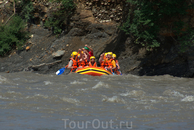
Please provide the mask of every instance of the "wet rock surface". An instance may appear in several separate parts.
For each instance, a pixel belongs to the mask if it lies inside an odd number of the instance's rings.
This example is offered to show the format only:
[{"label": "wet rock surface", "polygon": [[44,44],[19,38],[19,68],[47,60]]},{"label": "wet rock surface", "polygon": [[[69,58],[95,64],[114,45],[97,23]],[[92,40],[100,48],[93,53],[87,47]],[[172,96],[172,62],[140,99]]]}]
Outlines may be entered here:
[{"label": "wet rock surface", "polygon": [[[51,31],[47,31],[49,30],[37,25],[32,25],[30,29],[30,31],[33,36],[23,47],[23,50],[18,51],[14,50],[8,57],[0,58],[0,71],[2,72],[6,72],[31,71],[42,73],[53,73],[57,71],[59,69],[65,66],[68,62],[72,51],[76,51],[80,48],[82,48],[87,44],[93,48],[94,50],[94,54],[98,53],[99,54],[101,53],[103,48],[102,46],[108,44],[108,41],[112,34],[116,32],[112,31],[111,35],[109,35],[103,30],[106,30],[107,26],[108,25],[91,25],[92,23],[89,24],[84,26],[86,27],[83,31],[82,27],[78,28],[76,27],[71,29],[68,34],[64,35],[60,35],[59,37],[54,36]],[[110,26],[109,28],[113,29],[112,30],[116,29],[116,26]],[[26,47],[28,47],[31,49],[26,50]]]},{"label": "wet rock surface", "polygon": [[[190,48],[189,50],[184,53],[179,54],[178,46],[172,45],[165,46],[159,50],[155,51],[149,52],[144,48],[139,47],[139,45],[132,43],[130,37],[125,35],[122,31],[117,31],[116,25],[107,25],[101,24],[91,23],[83,30],[80,28],[72,28],[68,34],[57,37],[55,36],[49,31],[40,26],[34,25],[29,29],[32,34],[34,36],[30,39],[28,41],[21,51],[13,51],[8,57],[4,57],[0,58],[0,72],[10,72],[27,71],[31,71],[41,73],[55,73],[58,69],[62,68],[67,65],[72,51],[76,51],[80,48],[83,48],[86,43],[94,49],[94,54],[98,60],[100,54],[104,52],[112,51],[116,54],[120,64],[122,73],[127,74],[129,73],[137,75],[149,75],[147,76],[169,74],[174,76],[189,77],[193,77],[194,71],[194,48]],[[76,35],[83,31],[83,35]],[[26,50],[29,45],[30,49]],[[57,55],[53,57],[54,53]],[[78,31],[75,33],[73,32]]]}]

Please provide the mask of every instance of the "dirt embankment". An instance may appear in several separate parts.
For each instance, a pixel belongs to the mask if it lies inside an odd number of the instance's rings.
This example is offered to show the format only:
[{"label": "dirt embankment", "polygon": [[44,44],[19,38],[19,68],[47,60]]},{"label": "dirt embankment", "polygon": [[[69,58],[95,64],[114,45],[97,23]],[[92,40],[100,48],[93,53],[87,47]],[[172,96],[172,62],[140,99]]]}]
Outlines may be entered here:
[{"label": "dirt embankment", "polygon": [[[125,9],[127,5],[123,4],[111,3],[102,6],[97,3],[86,3],[85,1],[78,4],[75,13],[71,18],[69,30],[67,34],[64,32],[58,37],[54,36],[52,32],[42,26],[44,23],[46,12],[41,16],[37,17],[33,25],[29,28],[32,38],[24,45],[23,50],[19,51],[13,51],[8,57],[4,57],[0,58],[0,72],[7,72],[30,71],[42,73],[53,73],[67,64],[70,57],[71,52],[80,48],[84,47],[86,43],[94,49],[94,54],[98,60],[100,53],[111,51],[115,53],[120,63],[121,68],[122,72],[127,74],[129,73],[137,75],[158,75],[169,74],[174,76],[187,77],[194,77],[194,47],[189,49],[184,53],[179,53],[179,45],[175,44],[174,40],[165,36],[160,37],[162,44],[161,48],[156,51],[147,52],[145,48],[143,48],[138,45],[133,43],[131,38],[118,29],[119,23],[121,23],[125,16]],[[45,11],[46,9],[42,7],[40,11]],[[104,6],[108,6],[105,9]]]},{"label": "dirt embankment", "polygon": [[[103,51],[106,45],[110,43],[111,39],[116,38],[117,34],[117,27],[118,23],[115,21],[103,22],[99,22],[93,15],[93,11],[86,9],[89,7],[81,3],[78,4],[76,10],[74,14],[71,18],[70,25],[70,30],[66,35],[64,31],[60,36],[56,37],[52,32],[42,26],[45,17],[43,17],[51,12],[45,12],[47,7],[44,8],[42,4],[38,6],[35,2],[35,8],[41,7],[38,12],[33,13],[40,17],[35,17],[34,22],[35,23],[30,26],[29,30],[32,35],[28,42],[23,46],[23,50],[18,51],[14,50],[9,56],[0,58],[0,72],[8,72],[29,71],[33,71],[41,73],[52,73],[65,66],[68,62],[72,51],[76,51],[80,48],[83,48],[86,44],[90,46],[94,49],[94,53],[97,58]],[[37,14],[45,14],[42,16]]]}]

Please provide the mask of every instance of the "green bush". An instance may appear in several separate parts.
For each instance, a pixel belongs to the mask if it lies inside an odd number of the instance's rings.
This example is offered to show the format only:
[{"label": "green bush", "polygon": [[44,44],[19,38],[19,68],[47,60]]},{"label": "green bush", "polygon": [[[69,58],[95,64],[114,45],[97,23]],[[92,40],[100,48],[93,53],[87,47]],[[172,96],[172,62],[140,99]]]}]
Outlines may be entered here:
[{"label": "green bush", "polygon": [[10,23],[5,26],[0,26],[0,55],[2,56],[8,52],[12,49],[17,47],[18,48],[19,48],[24,44],[28,37],[28,33],[24,30],[25,26],[25,22],[22,19],[22,18],[16,15],[17,16],[15,16],[11,19]]},{"label": "green bush", "polygon": [[32,13],[34,9],[33,4],[31,0],[16,0],[16,7],[17,9],[16,10],[18,15],[24,20],[26,21],[24,22],[28,22],[31,18],[32,20],[33,16]]},{"label": "green bush", "polygon": [[46,21],[44,25],[46,27],[52,27],[53,29],[53,33],[56,34],[60,34],[64,29],[65,28],[66,28],[68,20],[69,20],[69,18],[73,12],[73,11],[75,8],[75,2],[74,4],[73,0],[51,0],[51,2],[61,3],[60,4],[60,6],[59,6],[57,11],[53,12],[51,17],[49,17]]},{"label": "green bush", "polygon": [[[194,31],[189,29],[190,27],[186,25],[188,23],[185,23],[180,19],[187,14],[186,10],[190,8],[193,8],[193,5],[184,0],[151,0],[153,1],[145,0],[127,0],[131,6],[130,7],[128,17],[126,21],[121,27],[121,28],[126,34],[130,34],[131,36],[135,37],[135,43],[140,44],[147,47],[148,49],[158,47],[160,46],[160,43],[157,38],[159,34],[160,29],[163,28],[172,28],[173,33],[177,35],[177,36],[181,34],[186,34],[189,32],[194,32]],[[179,40],[182,44],[184,46],[191,45],[184,41],[188,41],[192,36],[189,36],[185,37],[181,40]],[[178,19],[178,21],[174,21],[174,23],[172,27],[168,27],[166,23],[164,22],[168,22],[169,19],[174,19]],[[185,26],[187,31],[188,32],[183,32],[182,30]]]},{"label": "green bush", "polygon": [[[29,0],[15,0],[15,2],[16,14],[10,19],[6,25],[1,25],[0,28],[0,56],[2,56],[7,53],[11,51],[12,49],[16,49],[16,48],[20,49],[21,47],[26,41],[29,37],[29,33],[25,30],[25,25],[27,25],[26,22],[28,22],[32,17],[32,11],[34,10],[32,2]],[[14,6],[12,5],[11,5],[12,7]]]},{"label": "green bush", "polygon": [[185,52],[185,50],[189,48],[189,47],[194,45],[194,30],[192,30],[191,28],[187,30],[187,31],[182,34],[182,36],[178,37],[178,40],[181,44],[180,52]]}]

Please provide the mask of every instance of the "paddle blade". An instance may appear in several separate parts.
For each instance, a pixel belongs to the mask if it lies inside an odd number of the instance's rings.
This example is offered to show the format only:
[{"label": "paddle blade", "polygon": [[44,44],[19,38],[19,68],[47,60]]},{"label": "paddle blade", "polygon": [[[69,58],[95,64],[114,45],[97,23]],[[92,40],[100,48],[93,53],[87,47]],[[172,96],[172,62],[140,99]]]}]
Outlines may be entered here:
[{"label": "paddle blade", "polygon": [[65,69],[66,68],[62,68],[56,72],[56,75],[60,75],[64,73]]}]

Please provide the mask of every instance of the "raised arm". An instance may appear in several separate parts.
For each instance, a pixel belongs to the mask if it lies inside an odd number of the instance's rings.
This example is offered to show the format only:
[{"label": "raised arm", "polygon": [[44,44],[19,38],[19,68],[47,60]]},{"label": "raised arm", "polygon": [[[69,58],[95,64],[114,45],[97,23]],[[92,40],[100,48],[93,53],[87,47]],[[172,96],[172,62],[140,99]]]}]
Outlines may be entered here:
[{"label": "raised arm", "polygon": [[99,62],[101,63],[103,61],[104,53],[100,55]]},{"label": "raised arm", "polygon": [[67,66],[68,69],[73,69],[73,65],[72,67],[73,63],[73,61],[71,59],[68,64],[68,68]]},{"label": "raised arm", "polygon": [[93,49],[86,44],[85,46],[89,48],[89,49],[93,54]]},{"label": "raised arm", "polygon": [[82,52],[82,57],[81,57],[84,61],[87,57],[87,56],[84,51],[84,48],[82,48],[83,54]]}]

